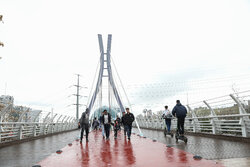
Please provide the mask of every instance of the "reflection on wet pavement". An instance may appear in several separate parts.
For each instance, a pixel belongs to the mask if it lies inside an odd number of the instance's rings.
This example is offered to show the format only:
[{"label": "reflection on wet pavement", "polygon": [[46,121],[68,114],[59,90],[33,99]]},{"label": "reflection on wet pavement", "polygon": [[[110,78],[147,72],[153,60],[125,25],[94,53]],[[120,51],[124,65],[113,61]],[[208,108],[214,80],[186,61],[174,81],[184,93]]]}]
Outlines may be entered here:
[{"label": "reflection on wet pavement", "polygon": [[[247,167],[245,166],[250,166],[250,158],[243,158],[246,157],[250,157],[250,144],[246,143],[236,142],[219,139],[209,138],[194,136],[188,136],[188,143],[186,144],[181,141],[176,144],[175,138],[171,138],[170,136],[165,137],[162,131],[143,130],[144,135],[151,139],[155,138],[160,142],[196,155],[199,155],[206,159],[221,160],[217,161],[229,167],[236,166]],[[6,147],[0,149],[0,167],[25,167],[33,165],[47,157],[59,149],[63,148],[73,141],[79,136],[79,130],[69,132],[56,135],[27,142]],[[142,143],[138,142],[141,140],[135,140],[130,143],[128,142],[121,142],[121,135],[118,140],[111,140],[111,143],[106,142],[96,133],[94,133],[92,142],[97,143],[96,145],[79,145],[79,155],[75,158],[80,158],[84,162],[89,162],[91,159],[99,157],[99,161],[105,163],[110,162],[118,162],[114,164],[119,166],[121,158],[125,159],[124,163],[129,166],[140,161],[139,155],[144,152]],[[176,161],[176,155],[178,158],[178,162],[187,162],[189,159],[184,152],[177,152],[172,149],[167,149],[164,154],[168,162],[172,163]],[[100,148],[95,152],[90,152],[96,147]],[[132,129],[136,132],[136,128]]]},{"label": "reflection on wet pavement", "polygon": [[1,148],[0,151],[0,167],[29,167],[53,153],[62,148],[66,145],[71,142],[78,136],[79,136],[79,131],[77,130],[73,131],[59,134],[55,135],[26,142]]},{"label": "reflection on wet pavement", "polygon": [[[222,159],[237,158],[250,157],[250,143],[246,143],[233,141],[226,140],[213,138],[209,138],[196,136],[187,136],[188,138],[188,142],[186,145],[185,143],[181,141],[177,143],[174,137],[172,139],[169,135],[165,137],[163,131],[158,131],[142,129],[143,135],[150,138],[155,138],[160,142],[168,145],[172,145],[173,147],[178,148],[196,155],[202,156],[203,158],[210,159]],[[137,129],[133,128],[134,132],[138,133]]]},{"label": "reflection on wet pavement", "polygon": [[200,160],[195,160],[193,157],[194,155],[179,149],[171,147],[167,147],[163,144],[159,142],[155,142],[147,137],[147,139],[133,135],[130,142],[124,136],[122,132],[118,132],[118,136],[117,139],[112,138],[112,134],[110,140],[106,140],[102,138],[101,132],[92,132],[89,136],[89,143],[83,142],[81,145],[78,140],[73,142],[72,146],[65,146],[62,150],[62,154],[55,154],[55,153],[38,163],[43,167],[60,167],[65,166],[78,167],[82,166],[91,167],[104,167],[108,166],[115,167],[163,167],[169,166],[178,167],[224,167],[219,163],[214,162],[216,161],[202,159]]}]

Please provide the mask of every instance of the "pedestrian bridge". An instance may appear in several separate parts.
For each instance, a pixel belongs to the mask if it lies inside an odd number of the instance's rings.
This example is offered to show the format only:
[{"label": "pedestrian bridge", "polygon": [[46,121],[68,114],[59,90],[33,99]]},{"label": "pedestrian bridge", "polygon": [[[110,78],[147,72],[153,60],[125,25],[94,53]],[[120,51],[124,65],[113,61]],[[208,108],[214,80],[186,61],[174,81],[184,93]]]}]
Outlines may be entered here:
[{"label": "pedestrian bridge", "polygon": [[[100,131],[92,131],[89,136],[89,142],[80,144],[79,139],[79,130],[77,130],[78,114],[77,108],[76,118],[49,113],[40,115],[43,112],[38,112],[37,115],[29,115],[29,112],[24,110],[18,117],[18,121],[8,121],[7,117],[13,119],[13,113],[11,113],[12,104],[8,104],[0,111],[0,167],[27,167],[31,166],[38,167],[66,167],[70,166],[75,167],[83,166],[96,167],[104,167],[108,166],[121,167],[128,166],[135,167],[150,167],[154,166],[161,167],[169,166],[178,167],[211,167],[234,166],[249,167],[250,161],[250,122],[249,118],[250,105],[245,102],[250,102],[250,91],[246,91],[235,94],[231,94],[186,105],[188,109],[188,114],[185,121],[185,129],[188,142],[176,141],[175,137],[165,136],[163,132],[165,125],[160,113],[152,113],[146,112],[137,116],[133,124],[134,130],[131,141],[127,141],[122,131],[118,133],[118,137],[115,141],[111,134],[111,139],[107,141],[102,137]],[[105,53],[104,50],[102,36],[98,35],[100,51],[100,64],[96,85],[92,91],[92,96],[89,100],[88,105],[88,110],[92,111],[91,120],[96,116],[94,111],[99,111],[104,105],[105,99],[109,107],[109,111],[118,108],[117,112],[124,112],[125,105],[131,107],[127,95],[123,87],[127,102],[122,101],[115,81],[111,65],[111,35],[108,35],[107,49]],[[102,90],[105,79],[108,79],[108,92],[108,98],[104,98]],[[176,131],[176,119],[172,119],[172,131]]]},{"label": "pedestrian bridge", "polygon": [[[118,139],[114,140],[112,132],[109,142],[102,138],[100,131],[92,131],[89,136],[89,142],[79,143],[79,136],[80,132],[77,128],[77,122],[75,118],[71,117],[41,112],[32,119],[25,120],[25,111],[19,118],[19,122],[8,122],[4,121],[4,113],[7,113],[8,105],[1,113],[0,132],[0,167],[7,167],[11,166],[15,167],[40,166],[44,167],[67,166],[147,166],[184,166],[188,167],[203,166],[222,166],[229,167],[239,165],[237,166],[247,167],[250,163],[250,140],[249,136],[250,132],[250,128],[248,106],[241,101],[242,97],[249,97],[249,91],[238,93],[237,97],[232,94],[187,105],[189,111],[185,121],[185,132],[188,139],[187,143],[180,141],[176,142],[175,137],[165,136],[163,132],[165,126],[164,121],[159,114],[151,114],[146,112],[145,115],[138,115],[134,124],[133,133],[131,141],[127,141],[122,131],[118,133]],[[172,119],[172,128],[173,132],[176,128],[176,119]],[[195,159],[195,156],[202,157],[202,159]],[[221,107],[217,110],[219,104]]]},{"label": "pedestrian bridge", "polygon": [[[134,132],[131,138],[131,141],[127,141],[122,131],[118,133],[118,137],[115,141],[113,137],[113,133],[111,133],[111,139],[107,141],[103,139],[100,131],[92,131],[89,136],[89,141],[87,144],[84,139],[81,145],[79,141],[79,130],[75,130],[59,133],[54,132],[54,135],[40,137],[22,141],[17,140],[8,145],[1,143],[0,154],[0,167],[25,167],[39,165],[43,167],[82,166],[113,166],[117,167],[121,166],[137,166],[142,167],[149,166],[176,166],[185,167],[216,166],[220,167],[225,166],[231,167],[236,165],[241,166],[249,166],[250,160],[248,157],[250,157],[250,143],[227,139],[222,139],[214,137],[206,137],[194,135],[187,135],[188,139],[188,143],[186,145],[183,141],[176,142],[175,139],[168,136],[165,137],[162,131],[142,129],[144,137],[140,136],[138,131],[134,127]],[[194,159],[194,155],[202,156],[202,159]]]}]

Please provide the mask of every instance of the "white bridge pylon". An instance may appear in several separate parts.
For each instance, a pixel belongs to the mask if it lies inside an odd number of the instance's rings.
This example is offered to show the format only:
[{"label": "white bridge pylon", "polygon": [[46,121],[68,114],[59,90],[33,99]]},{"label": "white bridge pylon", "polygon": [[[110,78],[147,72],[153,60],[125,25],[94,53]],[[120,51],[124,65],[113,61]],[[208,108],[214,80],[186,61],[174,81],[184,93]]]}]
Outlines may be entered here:
[{"label": "white bridge pylon", "polygon": [[[111,51],[111,47],[112,35],[110,34],[108,35],[107,48],[106,52],[104,52],[103,42],[102,35],[98,34],[99,45],[100,51],[100,66],[98,78],[96,86],[92,96],[90,102],[88,106],[89,111],[91,112],[95,103],[98,93],[100,93],[102,88],[102,82],[104,77],[108,77],[108,81],[115,98],[117,103],[119,107],[121,112],[125,112],[125,110],[122,102],[117,90],[113,77],[111,65],[111,57],[110,53]],[[107,74],[109,75],[104,75],[104,71],[107,70]]]}]

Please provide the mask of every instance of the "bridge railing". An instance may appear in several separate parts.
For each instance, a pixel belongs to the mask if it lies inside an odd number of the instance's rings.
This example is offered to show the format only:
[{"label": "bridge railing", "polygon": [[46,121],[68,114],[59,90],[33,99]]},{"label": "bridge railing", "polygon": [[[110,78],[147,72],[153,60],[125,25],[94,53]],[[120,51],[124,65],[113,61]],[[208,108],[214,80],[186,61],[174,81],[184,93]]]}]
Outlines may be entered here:
[{"label": "bridge railing", "polygon": [[10,121],[12,117],[13,108],[11,104],[10,105],[6,105],[6,107],[1,111],[0,112],[0,143],[4,143],[19,140],[37,137],[65,131],[72,130],[77,128],[77,123],[75,117],[60,115],[55,113],[43,111],[37,111],[33,112],[28,110],[24,110],[20,112],[19,116],[17,121]]},{"label": "bridge railing", "polygon": [[[214,116],[189,118],[187,117],[185,121],[185,130],[189,132],[209,133],[213,134],[224,135],[232,135],[236,136],[249,137],[250,133],[250,119],[249,121],[250,114],[240,114],[236,115],[226,115]],[[165,120],[157,118],[152,119],[138,118],[137,119],[138,123],[141,128],[151,129],[162,130],[165,128]],[[177,120],[173,118],[171,129],[176,131],[177,127]]]},{"label": "bridge railing", "polygon": [[[185,121],[185,130],[189,132],[200,133],[206,133],[211,134],[233,136],[250,137],[250,114],[249,112],[250,108],[249,101],[250,95],[250,91],[246,91],[238,94],[237,95],[231,94],[229,96],[225,96],[207,100],[189,105],[187,105],[188,111],[188,115]],[[138,123],[141,128],[163,130],[165,127],[165,120],[159,115],[154,115],[146,116],[138,115],[137,118]],[[171,130],[177,130],[177,120],[174,118],[172,122]]]},{"label": "bridge railing", "polygon": [[74,120],[70,122],[56,123],[48,123],[32,122],[26,123],[28,122],[0,122],[0,143],[4,143],[12,141],[25,139],[40,136],[56,133],[75,129],[77,128],[77,124]]}]

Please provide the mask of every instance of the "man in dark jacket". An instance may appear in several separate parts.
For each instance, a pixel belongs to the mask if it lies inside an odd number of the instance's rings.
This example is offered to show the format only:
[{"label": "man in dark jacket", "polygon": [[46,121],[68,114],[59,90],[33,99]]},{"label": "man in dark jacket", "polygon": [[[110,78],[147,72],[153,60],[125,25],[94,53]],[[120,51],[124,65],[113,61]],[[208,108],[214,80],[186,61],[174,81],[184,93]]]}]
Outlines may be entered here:
[{"label": "man in dark jacket", "polygon": [[84,131],[85,129],[86,135],[86,142],[88,142],[89,125],[89,109],[87,108],[85,112],[83,112],[81,117],[79,121],[79,124],[81,128],[81,130],[80,143],[82,143],[82,140]]},{"label": "man in dark jacket", "polygon": [[127,112],[124,116],[123,121],[125,130],[127,134],[128,138],[129,141],[130,139],[132,128],[132,124],[134,120],[135,119],[133,114],[131,112],[130,114],[129,108],[126,108],[126,112]]},{"label": "man in dark jacket", "polygon": [[177,100],[176,103],[177,103],[175,107],[174,107],[172,111],[172,116],[173,114],[176,118],[177,116],[177,125],[178,131],[181,137],[185,136],[184,135],[184,126],[185,118],[187,113],[187,109],[180,103],[180,100]]},{"label": "man in dark jacket", "polygon": [[110,130],[111,119],[111,115],[106,111],[108,110],[104,110],[104,114],[101,118],[101,121],[104,126],[104,130],[106,135],[106,139],[109,140]]}]

